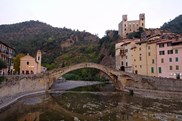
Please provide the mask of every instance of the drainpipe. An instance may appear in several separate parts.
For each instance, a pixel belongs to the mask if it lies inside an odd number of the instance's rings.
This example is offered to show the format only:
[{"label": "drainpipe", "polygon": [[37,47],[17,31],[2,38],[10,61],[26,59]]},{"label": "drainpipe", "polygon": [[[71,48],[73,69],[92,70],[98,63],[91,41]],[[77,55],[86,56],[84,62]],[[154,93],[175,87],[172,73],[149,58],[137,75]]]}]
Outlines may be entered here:
[{"label": "drainpipe", "polygon": [[147,55],[148,50],[147,45],[147,41],[146,44],[146,63],[147,75],[148,77],[148,53]]}]

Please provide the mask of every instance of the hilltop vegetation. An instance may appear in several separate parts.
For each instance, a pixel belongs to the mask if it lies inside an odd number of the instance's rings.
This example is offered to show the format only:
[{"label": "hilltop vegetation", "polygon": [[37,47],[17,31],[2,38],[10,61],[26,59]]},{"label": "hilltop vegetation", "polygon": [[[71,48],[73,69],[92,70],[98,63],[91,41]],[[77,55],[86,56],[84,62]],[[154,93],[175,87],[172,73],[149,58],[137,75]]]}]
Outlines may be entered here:
[{"label": "hilltop vegetation", "polygon": [[52,68],[55,64],[55,59],[64,53],[71,47],[76,44],[79,45],[79,43],[91,43],[95,44],[99,41],[98,37],[87,32],[83,32],[71,30],[72,29],[62,28],[56,28],[44,23],[37,21],[27,21],[29,22],[24,22],[16,24],[8,25],[1,25],[0,28],[0,41],[2,41],[16,49],[17,53],[24,53],[24,54],[28,53],[33,56],[34,56],[37,50],[39,49],[42,51],[43,55],[43,65]]},{"label": "hilltop vegetation", "polygon": [[161,28],[161,29],[170,30],[171,32],[181,34],[182,32],[182,15],[180,15],[178,16],[172,20],[168,22],[163,24]]}]

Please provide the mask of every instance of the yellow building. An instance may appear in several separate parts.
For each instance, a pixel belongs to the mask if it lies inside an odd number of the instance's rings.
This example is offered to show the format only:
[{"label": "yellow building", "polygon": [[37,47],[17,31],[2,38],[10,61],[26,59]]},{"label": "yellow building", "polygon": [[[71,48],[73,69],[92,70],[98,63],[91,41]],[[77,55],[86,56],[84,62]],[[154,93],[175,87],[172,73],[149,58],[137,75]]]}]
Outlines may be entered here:
[{"label": "yellow building", "polygon": [[151,41],[150,43],[150,40],[147,44],[147,49],[146,47],[147,51],[147,61],[146,59],[147,63],[147,66],[148,70],[147,75],[150,76],[157,76],[157,48],[156,41]]},{"label": "yellow building", "polygon": [[143,75],[147,75],[148,71],[147,70],[147,48],[146,50],[147,43],[145,42],[138,42],[137,41],[136,46],[134,49],[134,54],[135,52],[134,57],[134,73]]},{"label": "yellow building", "polygon": [[136,47],[134,49],[134,73],[144,75],[153,76],[157,76],[157,55],[156,42],[154,41],[142,41],[137,43],[136,42]]},{"label": "yellow building", "polygon": [[36,58],[34,58],[28,54],[25,56],[21,58],[20,59],[20,74],[36,74],[41,73],[42,69],[41,64],[41,52],[42,51],[38,50],[36,56]]}]

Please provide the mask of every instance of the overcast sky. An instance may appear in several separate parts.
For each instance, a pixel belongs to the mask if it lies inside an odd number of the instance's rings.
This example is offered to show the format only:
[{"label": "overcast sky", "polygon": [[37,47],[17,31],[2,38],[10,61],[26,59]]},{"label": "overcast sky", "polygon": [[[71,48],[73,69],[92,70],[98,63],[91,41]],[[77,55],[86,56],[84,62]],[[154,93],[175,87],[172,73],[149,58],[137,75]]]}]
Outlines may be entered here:
[{"label": "overcast sky", "polygon": [[84,30],[93,34],[97,34],[101,37],[104,35],[106,30],[118,30],[118,24],[122,19],[122,14],[128,14],[128,20],[137,20],[140,13],[145,13],[146,19],[146,28],[159,28],[164,22],[168,22],[170,19],[174,19],[178,15],[182,14],[182,0],[0,0],[0,25],[5,24],[10,24],[15,23],[32,20],[38,20],[46,23],[51,25],[55,27],[65,27],[73,29],[82,31]]}]

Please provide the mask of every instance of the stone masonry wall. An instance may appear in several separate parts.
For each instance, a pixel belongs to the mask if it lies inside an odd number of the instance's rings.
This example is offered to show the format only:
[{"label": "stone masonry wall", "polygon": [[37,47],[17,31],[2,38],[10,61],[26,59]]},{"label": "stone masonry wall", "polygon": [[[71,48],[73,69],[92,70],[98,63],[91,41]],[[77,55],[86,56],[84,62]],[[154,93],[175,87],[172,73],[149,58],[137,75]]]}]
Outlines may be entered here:
[{"label": "stone masonry wall", "polygon": [[154,77],[139,75],[128,73],[127,74],[131,76],[134,80],[132,84],[131,83],[126,86],[128,87],[132,87],[140,89],[150,89],[154,90],[169,91],[174,91],[181,92],[182,90],[182,81],[181,79],[177,79],[167,78]]},{"label": "stone masonry wall", "polygon": [[8,97],[26,93],[39,91],[41,90],[45,90],[47,85],[46,84],[46,83],[43,77],[42,76],[44,75],[35,75],[33,76],[9,76],[7,78],[6,76],[7,80],[1,83],[0,86],[0,98],[5,97],[5,96]]}]

